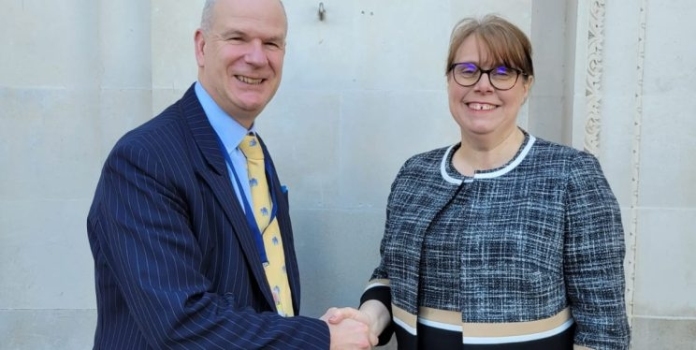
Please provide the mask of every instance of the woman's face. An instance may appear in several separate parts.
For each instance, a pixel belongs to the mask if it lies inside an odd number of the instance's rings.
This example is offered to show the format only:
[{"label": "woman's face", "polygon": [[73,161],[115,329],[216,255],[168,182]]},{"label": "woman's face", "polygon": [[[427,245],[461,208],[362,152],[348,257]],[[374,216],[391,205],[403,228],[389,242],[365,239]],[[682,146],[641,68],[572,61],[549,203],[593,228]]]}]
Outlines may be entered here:
[{"label": "woman's face", "polygon": [[[514,86],[508,90],[503,91],[495,88],[490,83],[489,74],[483,74],[475,85],[467,87],[459,85],[454,79],[452,70],[448,76],[448,87],[449,105],[451,113],[461,129],[462,137],[471,136],[488,136],[501,140],[505,138],[517,128],[516,122],[518,113],[528,94],[532,81],[530,76],[527,80],[520,74]],[[487,70],[499,65],[488,63],[488,53],[485,47],[480,46],[476,35],[471,35],[464,40],[456,52],[454,63],[469,62],[474,64],[483,70]]]}]

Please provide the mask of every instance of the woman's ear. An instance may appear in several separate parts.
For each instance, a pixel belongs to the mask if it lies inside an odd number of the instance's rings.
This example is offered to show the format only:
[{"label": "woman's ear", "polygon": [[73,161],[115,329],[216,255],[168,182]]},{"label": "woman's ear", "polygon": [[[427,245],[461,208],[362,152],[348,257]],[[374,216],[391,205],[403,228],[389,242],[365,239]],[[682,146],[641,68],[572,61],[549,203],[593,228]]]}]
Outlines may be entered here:
[{"label": "woman's ear", "polygon": [[530,75],[523,80],[524,96],[522,104],[526,103],[527,100],[532,87],[534,82],[534,76]]}]

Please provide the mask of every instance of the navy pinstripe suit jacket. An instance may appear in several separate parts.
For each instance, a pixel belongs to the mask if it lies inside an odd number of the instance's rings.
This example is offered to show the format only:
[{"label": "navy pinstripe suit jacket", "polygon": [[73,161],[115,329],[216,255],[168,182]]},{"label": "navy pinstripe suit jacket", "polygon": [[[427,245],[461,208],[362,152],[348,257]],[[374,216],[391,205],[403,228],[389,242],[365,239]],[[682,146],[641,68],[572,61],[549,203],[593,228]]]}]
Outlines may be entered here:
[{"label": "navy pinstripe suit jacket", "polygon": [[[221,149],[192,86],[181,99],[153,119],[123,136],[111,151],[104,165],[87,221],[88,235],[94,260],[98,315],[94,349],[329,349],[329,330],[322,320],[305,317],[282,318],[277,314],[256,246],[232,187]],[[299,276],[286,194],[280,192],[279,179],[273,176],[278,199],[278,219],[285,244],[287,271],[292,292],[294,310],[299,311],[300,292]]]}]

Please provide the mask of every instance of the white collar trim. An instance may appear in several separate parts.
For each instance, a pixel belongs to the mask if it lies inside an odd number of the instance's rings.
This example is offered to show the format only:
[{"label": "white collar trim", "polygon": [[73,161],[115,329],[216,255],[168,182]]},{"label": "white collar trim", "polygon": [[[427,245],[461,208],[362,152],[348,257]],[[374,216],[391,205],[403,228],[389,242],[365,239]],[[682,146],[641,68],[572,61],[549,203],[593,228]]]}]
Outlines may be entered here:
[{"label": "white collar trim", "polygon": [[[504,167],[493,172],[480,173],[476,172],[472,178],[467,178],[463,181],[468,183],[472,182],[476,179],[487,179],[499,177],[513,170],[525,159],[536,140],[534,136],[530,135],[527,143],[518,156],[512,161]],[[454,178],[447,173],[447,160],[455,145],[451,145],[445,152],[442,159],[440,168],[443,179],[448,182],[459,185],[462,183],[462,180]]]}]

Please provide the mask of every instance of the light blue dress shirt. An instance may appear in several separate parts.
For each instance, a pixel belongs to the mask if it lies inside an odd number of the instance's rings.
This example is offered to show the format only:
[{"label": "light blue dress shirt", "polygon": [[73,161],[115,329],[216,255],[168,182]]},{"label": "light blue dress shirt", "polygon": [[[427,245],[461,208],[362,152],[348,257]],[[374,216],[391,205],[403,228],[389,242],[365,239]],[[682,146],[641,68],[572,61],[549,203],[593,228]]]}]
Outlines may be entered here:
[{"label": "light blue dress shirt", "polygon": [[[249,203],[253,203],[250,191],[246,161],[245,156],[238,147],[245,135],[251,132],[255,133],[254,125],[248,130],[240,124],[219,107],[199,82],[196,82],[194,89],[197,97],[210,123],[215,131],[222,141],[229,155],[242,186],[242,190]],[[233,186],[242,210],[244,210],[244,206],[240,192],[229,165],[226,161],[232,185]]]}]

